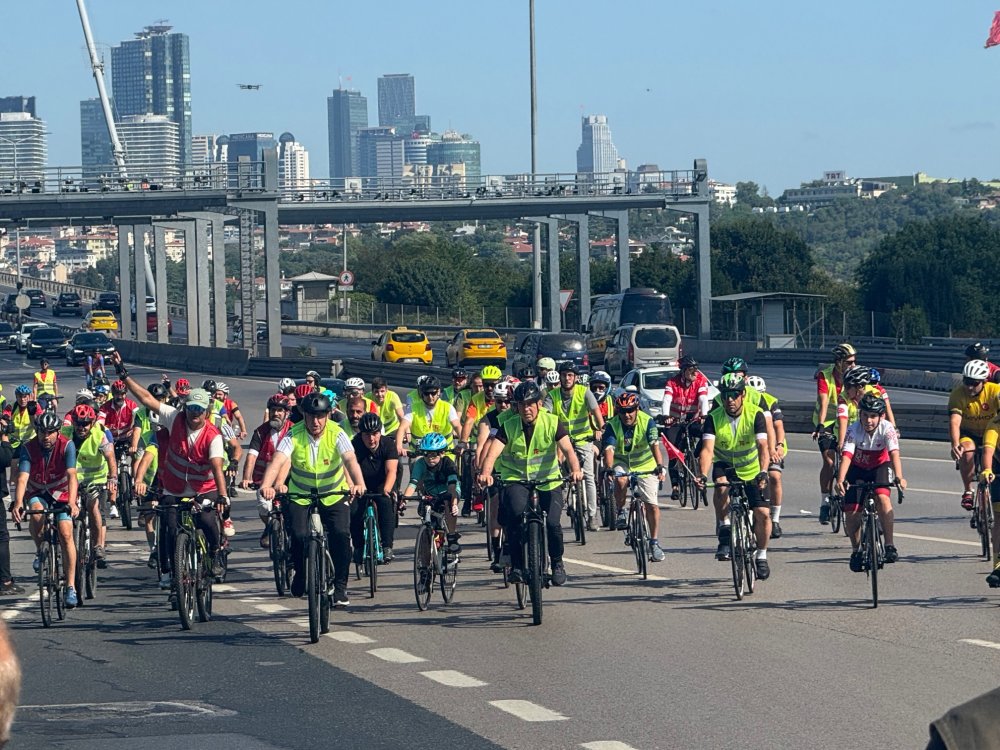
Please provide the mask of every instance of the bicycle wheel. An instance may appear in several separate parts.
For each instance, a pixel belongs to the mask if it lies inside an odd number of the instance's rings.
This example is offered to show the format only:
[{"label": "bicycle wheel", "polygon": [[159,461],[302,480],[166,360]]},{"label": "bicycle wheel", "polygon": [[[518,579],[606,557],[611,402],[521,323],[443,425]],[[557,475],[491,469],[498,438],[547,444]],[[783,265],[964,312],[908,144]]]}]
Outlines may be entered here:
[{"label": "bicycle wheel", "polygon": [[446,551],[441,557],[440,587],[443,599],[446,604],[452,601],[456,587],[459,558]]},{"label": "bicycle wheel", "polygon": [[[76,529],[76,537],[75,541],[77,554],[76,561],[76,568],[74,572],[74,585],[78,594],[78,606],[83,606],[85,595],[88,557],[90,556],[89,542],[86,524],[86,515],[82,515],[75,523]],[[87,514],[84,509],[83,514]]]},{"label": "bicycle wheel", "polygon": [[43,625],[47,628],[52,625],[53,605],[55,594],[55,587],[53,578],[54,572],[54,561],[51,546],[47,541],[43,541],[39,546],[38,554],[39,560],[38,585],[40,607]]},{"label": "bicycle wheel", "polygon": [[83,598],[92,599],[95,597],[97,586],[97,562],[95,553],[93,548],[92,541],[88,540],[88,547],[87,562],[85,570],[85,576],[84,597],[77,597],[82,604]]},{"label": "bicycle wheel", "polygon": [[433,585],[434,571],[431,546],[433,541],[431,528],[425,524],[420,527],[415,543],[414,552],[414,564],[413,573],[416,602],[419,610],[423,611],[427,609],[429,602]]},{"label": "bicycle wheel", "polygon": [[365,544],[364,557],[365,571],[369,579],[369,592],[370,598],[374,598],[377,588],[377,579],[378,571],[377,559],[380,552],[378,548],[378,533],[376,520],[374,514],[366,514],[365,523]]},{"label": "bicycle wheel", "polygon": [[123,471],[119,479],[118,496],[116,501],[118,506],[122,525],[126,530],[132,530],[133,526],[131,510],[131,503],[133,491],[133,479],[130,471]]},{"label": "bicycle wheel", "polygon": [[977,530],[980,536],[981,544],[981,554],[986,560],[991,560],[992,507],[989,488],[988,485],[981,484],[978,489],[977,494],[976,510],[977,516]]},{"label": "bicycle wheel", "polygon": [[584,486],[582,481],[575,483],[576,489],[576,501],[575,526],[578,530],[576,534],[578,542],[582,545],[586,545],[586,499]]},{"label": "bicycle wheel", "polygon": [[270,520],[268,534],[269,555],[272,561],[273,576],[278,597],[283,597],[288,589],[287,556],[285,533],[281,516],[275,516]]},{"label": "bicycle wheel", "polygon": [[65,570],[61,544],[56,544],[52,549],[52,558],[53,562],[52,573],[52,579],[54,586],[55,607],[57,618],[60,622],[65,619],[66,604],[65,606],[66,581]]},{"label": "bicycle wheel", "polygon": [[196,569],[195,585],[196,603],[199,622],[207,622],[211,620],[212,612],[212,600],[213,596],[212,587],[214,580],[211,569],[211,557],[207,551],[207,543],[200,529],[197,533],[197,543],[200,549],[205,550],[200,557],[199,564]]},{"label": "bicycle wheel", "polygon": [[878,542],[878,534],[876,520],[874,514],[867,517],[865,533],[867,538],[869,571],[872,593],[873,608],[877,608],[878,604],[878,575],[879,565]]},{"label": "bicycle wheel", "polygon": [[755,552],[757,547],[749,516],[745,510],[742,517],[744,546],[745,550],[743,556],[743,560],[747,593],[753,593],[756,579]]},{"label": "bicycle wheel", "polygon": [[744,554],[744,548],[742,536],[744,531],[739,523],[732,523],[730,531],[730,555],[734,588],[736,593],[737,600],[742,600],[744,595],[745,573],[745,567],[743,558]]},{"label": "bicycle wheel", "polygon": [[330,614],[332,599],[331,589],[334,578],[334,573],[332,559],[324,543],[321,547],[321,552],[323,559],[323,573],[320,591],[320,632],[324,634],[329,632]]},{"label": "bicycle wheel", "polygon": [[697,454],[693,451],[689,451],[685,457],[685,465],[690,473],[685,473],[684,481],[689,493],[689,497],[692,509],[697,509],[700,502],[704,503],[705,500],[704,491],[695,484],[692,477],[696,476],[700,473],[699,460]]},{"label": "bicycle wheel", "polygon": [[178,609],[181,625],[184,630],[191,630],[194,621],[196,605],[195,600],[195,579],[198,574],[196,566],[197,558],[195,547],[195,541],[187,530],[178,530],[173,563],[174,583]]},{"label": "bicycle wheel", "polygon": [[842,511],[841,498],[838,496],[832,496],[830,499],[830,519],[831,533],[837,534],[840,530],[842,519]]},{"label": "bicycle wheel", "polygon": [[307,545],[307,553],[305,557],[306,573],[306,589],[308,604],[308,614],[310,642],[315,643],[319,641],[320,619],[320,604],[322,579],[321,560],[319,549],[319,540],[315,538],[309,538]]},{"label": "bicycle wheel", "polygon": [[647,569],[646,538],[643,511],[640,503],[633,499],[629,515],[630,541],[637,567],[637,571],[645,581],[647,575]]},{"label": "bicycle wheel", "polygon": [[544,530],[540,521],[534,520],[528,523],[527,563],[529,595],[531,599],[533,625],[540,625],[542,621],[543,608],[542,591],[544,585],[545,565],[542,550],[542,536]]}]

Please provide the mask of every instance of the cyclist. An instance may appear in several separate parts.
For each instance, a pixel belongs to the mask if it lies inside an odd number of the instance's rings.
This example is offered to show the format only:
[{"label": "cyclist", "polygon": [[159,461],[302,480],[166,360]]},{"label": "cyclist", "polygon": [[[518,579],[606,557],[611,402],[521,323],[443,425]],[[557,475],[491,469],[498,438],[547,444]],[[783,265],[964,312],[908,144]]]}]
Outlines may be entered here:
[{"label": "cyclist", "polygon": [[607,372],[598,370],[592,374],[589,381],[588,386],[595,397],[602,416],[606,421],[614,415],[614,399],[610,396],[611,378]]},{"label": "cyclist", "polygon": [[192,387],[188,378],[178,378],[175,383],[172,392],[173,397],[167,402],[176,408],[182,408],[184,402],[191,391]]},{"label": "cyclist", "polygon": [[949,415],[949,430],[952,456],[958,464],[964,488],[960,505],[966,510],[973,510],[973,494],[971,486],[975,473],[975,451],[982,443],[982,437],[989,422],[997,416],[1000,405],[1000,385],[989,381],[989,368],[986,361],[979,359],[971,359],[964,365],[962,383],[951,392],[948,403]]},{"label": "cyclist", "polygon": [[553,358],[549,357],[540,357],[536,363],[536,383],[544,390],[550,387],[552,383],[548,379],[548,374],[556,370],[556,364]]},{"label": "cyclist", "polygon": [[784,463],[787,452],[786,436],[783,421],[783,413],[777,398],[767,391],[766,381],[760,376],[753,375],[747,377],[747,385],[758,391],[761,395],[766,409],[771,413],[774,432],[774,443],[770,445],[771,460],[768,470],[768,486],[771,505],[770,511],[771,521],[771,539],[781,538],[782,534],[780,523],[780,517],[783,498],[783,475]]},{"label": "cyclist", "polygon": [[765,493],[771,459],[764,414],[761,408],[748,403],[745,378],[738,372],[723,374],[719,386],[724,406],[713,409],[706,420],[702,436],[699,484],[705,484],[710,468],[715,485],[713,498],[718,524],[718,548],[716,554],[718,560],[730,559],[731,551],[731,527],[729,515],[729,499],[728,480],[731,476],[744,481],[747,501],[753,513],[755,534],[758,548],[756,554],[756,574],[762,580],[767,579],[771,573],[767,559],[767,546],[771,531],[769,503]]},{"label": "cyclist", "polygon": [[[686,433],[690,441],[696,445],[700,441],[703,423],[709,412],[708,383],[707,377],[698,370],[698,362],[694,357],[687,355],[679,360],[679,373],[667,381],[661,405],[661,418],[669,427],[667,431],[667,439],[675,446],[681,445],[681,433]],[[675,503],[680,497],[680,470],[677,463],[678,459],[671,457],[668,466],[671,485],[671,498]]]},{"label": "cyclist", "polygon": [[[138,406],[134,415],[131,437],[130,452],[133,457],[137,455],[141,445],[148,443],[149,435],[156,430],[159,424],[158,410],[151,410],[144,406]],[[147,389],[160,403],[167,403],[169,395],[169,391],[166,385],[161,382],[150,384]],[[133,465],[133,475],[137,477],[136,467]]]},{"label": "cyclist", "polygon": [[398,395],[388,387],[387,381],[382,377],[374,377],[372,381],[371,391],[366,396],[377,405],[379,416],[383,425],[383,429],[386,436],[395,441],[396,432],[404,415],[402,404]]},{"label": "cyclist", "polygon": [[462,368],[457,368],[452,371],[452,384],[444,388],[442,394],[442,398],[446,401],[453,404],[459,413],[464,413],[468,405],[469,399],[471,395],[468,389],[469,381],[468,372]]},{"label": "cyclist", "polygon": [[311,386],[313,392],[318,392],[322,390],[321,377],[319,373],[314,370],[309,370],[305,376],[305,383]]},{"label": "cyclist", "polygon": [[561,378],[559,372],[553,369],[546,372],[544,377],[545,379],[542,387],[544,392],[548,393],[559,388],[561,384]]},{"label": "cyclist", "polygon": [[358,397],[363,399],[363,411],[370,413],[379,413],[379,406],[371,399],[365,395],[365,384],[363,378],[353,377],[345,380],[344,393],[337,407],[342,412],[347,413],[346,405],[349,399],[353,397]]},{"label": "cyclist", "polygon": [[829,523],[830,509],[830,495],[833,489],[834,471],[837,443],[833,428],[836,418],[835,410],[831,418],[829,412],[832,404],[834,411],[843,387],[843,376],[849,369],[857,365],[857,351],[850,343],[842,343],[831,349],[834,361],[830,366],[819,369],[815,374],[817,386],[817,399],[813,414],[814,429],[812,437],[817,443],[822,456],[822,464],[819,477],[821,500],[819,522],[824,525]]},{"label": "cyclist", "polygon": [[597,492],[594,468],[594,431],[604,431],[604,420],[594,395],[586,386],[577,383],[578,370],[573,362],[564,362],[559,367],[560,388],[551,390],[542,404],[565,424],[579,460],[584,480],[587,530],[596,532],[597,504]]},{"label": "cyclist", "polygon": [[6,469],[13,459],[13,452],[10,445],[10,435],[12,427],[6,414],[0,414],[0,597],[21,595],[25,593],[25,588],[17,583],[13,577],[10,564],[9,532],[7,522],[7,505],[1,500],[9,495],[5,474]]},{"label": "cyclist", "polygon": [[[74,586],[76,563],[76,549],[73,534],[73,518],[78,515],[76,449],[72,442],[60,432],[60,420],[55,414],[43,413],[36,417],[34,423],[35,435],[22,446],[12,514],[15,523],[21,522],[25,505],[31,510],[53,508],[57,510],[53,520],[58,529],[63,555],[66,588],[65,603],[69,609],[78,605],[78,596]],[[41,562],[37,554],[44,520],[40,515],[31,515],[29,529],[36,548],[34,568],[37,574]]]},{"label": "cyclist", "polygon": [[117,465],[109,432],[97,423],[97,415],[93,407],[87,404],[80,404],[73,409],[73,427],[62,427],[62,434],[71,440],[76,450],[78,494],[83,496],[82,511],[90,514],[95,537],[95,554],[98,567],[106,568],[106,543],[108,504],[115,501],[117,494]]},{"label": "cyclist", "polygon": [[[511,400],[516,384],[508,381],[501,381],[494,386],[493,404],[479,423],[477,440],[475,446],[475,466],[481,465],[484,453],[488,446],[490,440],[496,433],[499,428],[499,421],[511,408]],[[494,500],[490,503],[488,523],[490,543],[493,551],[491,569],[495,574],[503,571],[499,562],[500,552],[500,528],[498,517],[497,486],[483,488]]]},{"label": "cyclist", "polygon": [[332,403],[324,394],[311,393],[298,404],[304,417],[302,422],[292,427],[279,444],[262,480],[260,495],[264,500],[273,501],[276,485],[287,482],[292,501],[286,504],[292,540],[292,554],[295,573],[291,585],[292,596],[302,596],[305,590],[304,552],[309,536],[310,494],[315,489],[319,498],[319,516],[326,531],[329,550],[334,566],[334,606],[340,608],[348,606],[347,585],[351,559],[350,502],[347,496],[332,493],[344,491],[355,497],[365,493],[365,484],[351,442],[346,433],[331,420]]},{"label": "cyclist", "polygon": [[[369,492],[381,493],[375,498],[381,545],[385,562],[390,562],[393,558],[394,533],[396,524],[396,509],[394,494],[399,462],[394,438],[382,434],[384,425],[378,414],[366,413],[360,417],[359,432],[351,440],[365,485]],[[356,503],[356,508],[352,509],[351,532],[354,548],[355,562],[359,562],[363,551],[364,503]]]},{"label": "cyclist", "polygon": [[408,438],[417,444],[426,434],[435,433],[443,435],[446,441],[448,452],[452,450],[453,436],[461,434],[461,426],[458,415],[453,405],[440,399],[441,389],[439,380],[434,376],[428,376],[419,387],[419,398],[408,404],[396,435],[397,453],[402,455],[404,442]]},{"label": "cyclist", "polygon": [[[135,415],[140,407],[136,402],[126,397],[128,388],[122,380],[118,379],[111,386],[112,399],[100,406],[100,416],[105,428],[110,431],[115,450],[115,457],[120,461],[123,454],[134,455],[132,444],[132,435]],[[110,503],[109,518],[119,518],[119,512],[114,501]],[[160,403],[157,398],[156,403]]]},{"label": "cyclist", "polygon": [[615,399],[616,415],[606,423],[603,436],[604,456],[604,467],[616,475],[615,496],[618,510],[617,529],[624,530],[627,526],[625,503],[629,480],[627,476],[629,472],[657,472],[653,474],[636,478],[638,494],[642,501],[650,535],[649,544],[649,555],[654,562],[661,562],[665,556],[658,539],[660,511],[657,501],[659,482],[663,479],[664,471],[663,458],[657,425],[646,413],[639,410],[639,399],[636,393],[625,391]]},{"label": "cyclist", "polygon": [[416,380],[414,388],[407,392],[406,397],[406,407],[407,409],[411,407],[412,403],[420,398],[420,388],[427,380],[434,376],[428,375],[419,375]]},{"label": "cyclist", "polygon": [[448,551],[453,554],[461,553],[460,536],[456,531],[457,518],[459,514],[458,471],[454,460],[446,455],[448,443],[444,435],[432,431],[422,437],[418,447],[420,455],[411,465],[410,478],[403,497],[404,501],[418,496],[428,496],[432,498],[435,512],[444,513],[447,532]]},{"label": "cyclist", "polygon": [[[892,483],[894,479],[903,490],[907,485],[902,473],[898,436],[894,426],[885,419],[885,402],[878,395],[866,394],[859,403],[859,419],[849,427],[842,452],[842,458],[836,482],[837,492],[844,497],[844,519],[845,529],[851,540],[853,550],[850,560],[850,569],[854,572],[863,572],[863,561],[859,554],[861,519],[861,500],[857,485],[861,482]],[[885,563],[894,563],[898,558],[898,552],[893,543],[893,524],[894,516],[889,488],[878,488],[876,492],[878,516],[885,536]]]},{"label": "cyclist", "polygon": [[[237,438],[244,439],[248,434],[245,421],[237,403],[230,398],[230,388],[225,382],[217,381],[215,385],[216,387],[213,393],[213,401],[221,404],[230,424],[234,429]],[[240,426],[237,431],[235,422]]]},{"label": "cyclist", "polygon": [[[478,425],[488,411],[494,407],[494,391],[496,384],[504,377],[501,371],[497,366],[490,365],[483,368],[480,374],[482,390],[472,395],[462,416],[461,444],[474,451],[479,437]],[[471,478],[462,477],[462,486],[467,494],[463,501],[462,514],[464,518],[470,516],[473,510],[472,503]],[[464,466],[459,464],[460,472],[464,471]],[[482,507],[475,507],[476,512],[481,511]]]},{"label": "cyclist", "polygon": [[1000,383],[1000,367],[988,360],[989,349],[980,342],[976,342],[966,347],[964,352],[967,362],[975,360],[986,362],[989,369],[988,381],[996,383]]},{"label": "cyclist", "polygon": [[[278,446],[288,431],[291,425],[287,418],[290,410],[288,399],[280,392],[269,397],[266,407],[268,418],[254,430],[251,439],[243,469],[242,479],[239,486],[244,489],[260,487],[264,474]],[[260,517],[266,527],[260,539],[261,546],[266,548],[268,544],[267,533],[268,516],[270,507],[260,509]]]},{"label": "cyclist", "polygon": [[48,359],[42,358],[39,363],[40,369],[33,376],[33,385],[32,394],[35,401],[39,401],[39,396],[48,395],[58,398],[59,392],[56,373],[51,369]]},{"label": "cyclist", "polygon": [[8,416],[12,427],[10,441],[13,454],[11,465],[11,483],[15,482],[19,470],[21,449],[34,435],[34,418],[42,412],[32,398],[32,391],[27,385],[21,384],[15,388],[15,402],[5,408],[4,414]]},{"label": "cyclist", "polygon": [[[141,439],[135,467],[135,484],[134,489],[137,505],[158,499],[162,492],[158,471],[159,463],[159,435],[166,433],[161,428],[157,428]],[[153,570],[157,567],[157,557],[155,521],[156,515],[155,511],[140,511],[139,520],[143,523],[147,542],[150,552],[146,565]]]},{"label": "cyclist", "polygon": [[90,390],[97,382],[106,381],[107,379],[103,354],[96,350],[92,350],[87,354],[83,364],[86,386]]},{"label": "cyclist", "polygon": [[366,399],[357,393],[344,399],[341,403],[341,407],[346,417],[346,423],[341,424],[341,427],[348,432],[348,436],[352,437],[358,434],[360,422],[364,414],[369,413],[375,413],[366,411]]},{"label": "cyclist", "polygon": [[512,565],[511,581],[524,582],[521,531],[521,517],[529,500],[529,489],[518,481],[546,481],[538,490],[539,508],[546,513],[546,528],[553,586],[563,586],[567,579],[562,557],[564,548],[561,523],[562,503],[562,481],[557,455],[560,448],[570,468],[569,477],[570,481],[581,481],[583,476],[567,427],[557,416],[541,409],[542,390],[533,380],[519,383],[514,392],[516,411],[512,410],[500,418],[498,428],[486,450],[479,471],[478,482],[485,487],[492,485],[494,464],[498,469],[504,485],[501,493],[499,519],[506,537]]}]

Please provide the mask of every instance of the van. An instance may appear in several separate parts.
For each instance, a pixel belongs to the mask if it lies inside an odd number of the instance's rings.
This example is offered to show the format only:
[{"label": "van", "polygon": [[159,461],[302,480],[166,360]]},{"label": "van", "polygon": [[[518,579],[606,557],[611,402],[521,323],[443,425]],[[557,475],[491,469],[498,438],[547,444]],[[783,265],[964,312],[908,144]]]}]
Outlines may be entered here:
[{"label": "van", "polygon": [[668,296],[650,288],[630,288],[616,294],[608,294],[595,297],[590,316],[584,331],[587,335],[587,349],[591,363],[603,362],[605,350],[615,332],[622,326],[632,324],[647,324],[668,325],[674,323],[671,304]]},{"label": "van", "polygon": [[611,337],[604,354],[604,369],[612,375],[620,377],[630,370],[644,367],[673,365],[680,358],[682,350],[680,333],[677,328],[671,325],[651,324],[637,324],[619,327]]}]

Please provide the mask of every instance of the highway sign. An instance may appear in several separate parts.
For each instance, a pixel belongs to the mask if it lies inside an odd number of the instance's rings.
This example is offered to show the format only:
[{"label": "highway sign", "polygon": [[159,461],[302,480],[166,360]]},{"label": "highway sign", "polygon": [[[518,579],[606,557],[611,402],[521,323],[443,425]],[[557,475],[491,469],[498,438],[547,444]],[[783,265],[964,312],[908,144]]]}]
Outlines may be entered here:
[{"label": "highway sign", "polygon": [[339,283],[342,287],[345,286],[349,286],[353,285],[355,278],[353,272],[348,270],[344,270],[339,277]]}]

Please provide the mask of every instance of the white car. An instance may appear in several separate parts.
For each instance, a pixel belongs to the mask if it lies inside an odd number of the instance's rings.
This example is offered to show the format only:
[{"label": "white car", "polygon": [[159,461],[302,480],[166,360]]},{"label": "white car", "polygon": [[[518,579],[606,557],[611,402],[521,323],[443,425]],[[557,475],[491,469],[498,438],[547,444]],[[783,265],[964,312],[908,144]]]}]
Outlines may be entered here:
[{"label": "white car", "polygon": [[50,327],[47,323],[38,321],[22,322],[20,330],[11,337],[15,350],[19,353],[25,353],[27,346],[27,342],[32,331],[39,328]]},{"label": "white car", "polygon": [[[676,367],[650,367],[631,370],[624,375],[619,385],[619,391],[631,388],[635,389],[639,395],[641,408],[653,417],[660,416],[664,390],[667,382],[676,376],[681,371]],[[708,394],[710,402],[720,392],[709,379]]]}]

